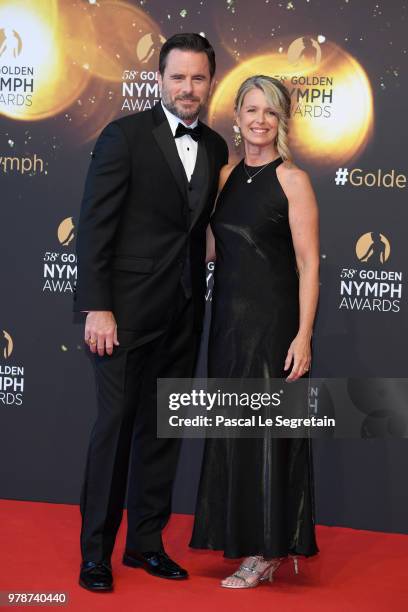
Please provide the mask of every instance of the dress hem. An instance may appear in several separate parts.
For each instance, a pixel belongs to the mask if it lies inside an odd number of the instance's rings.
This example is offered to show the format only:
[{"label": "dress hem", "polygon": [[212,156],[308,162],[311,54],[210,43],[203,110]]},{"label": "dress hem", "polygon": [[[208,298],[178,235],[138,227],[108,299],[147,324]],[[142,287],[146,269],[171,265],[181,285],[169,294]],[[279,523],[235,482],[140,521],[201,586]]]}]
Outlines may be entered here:
[{"label": "dress hem", "polygon": [[223,551],[223,557],[227,559],[239,559],[244,557],[262,555],[265,559],[269,559],[287,557],[293,556],[306,558],[314,556],[320,553],[319,547],[313,552],[305,552],[287,551],[286,553],[278,554],[265,554],[257,550],[250,549],[240,554],[234,554],[226,552],[222,547],[217,547],[209,545],[198,545],[189,543],[189,548],[197,550],[210,550],[216,552]]}]

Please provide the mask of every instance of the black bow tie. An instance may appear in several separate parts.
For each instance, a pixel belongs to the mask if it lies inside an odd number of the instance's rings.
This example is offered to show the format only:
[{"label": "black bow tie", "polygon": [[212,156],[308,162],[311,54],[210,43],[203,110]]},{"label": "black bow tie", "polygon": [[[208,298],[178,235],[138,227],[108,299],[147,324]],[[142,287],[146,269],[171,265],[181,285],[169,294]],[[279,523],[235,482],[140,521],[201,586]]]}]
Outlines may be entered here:
[{"label": "black bow tie", "polygon": [[190,137],[196,141],[200,139],[202,131],[201,127],[198,123],[195,128],[189,128],[182,124],[183,123],[178,123],[178,124],[174,137],[177,138],[187,135],[192,136]]}]

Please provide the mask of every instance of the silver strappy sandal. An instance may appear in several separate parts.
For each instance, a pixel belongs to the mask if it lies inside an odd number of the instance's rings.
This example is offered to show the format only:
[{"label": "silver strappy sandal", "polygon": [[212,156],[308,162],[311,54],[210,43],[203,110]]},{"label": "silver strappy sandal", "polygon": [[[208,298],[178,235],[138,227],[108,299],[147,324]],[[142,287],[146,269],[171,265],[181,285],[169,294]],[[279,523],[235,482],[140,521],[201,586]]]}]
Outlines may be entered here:
[{"label": "silver strappy sandal", "polygon": [[[285,559],[285,557],[277,558],[267,561],[260,556],[252,556],[245,559],[244,561],[236,572],[222,581],[221,586],[225,588],[231,588],[235,589],[246,588],[252,588],[257,586],[262,582],[268,581],[272,583],[274,573],[280,566]],[[289,558],[293,559],[295,573],[298,574],[298,560],[296,556],[290,556]],[[228,584],[227,581],[231,578],[237,578],[241,583]],[[255,576],[255,578],[251,580],[241,574],[248,571],[250,575]],[[262,569],[256,568],[261,563],[266,564]]]}]

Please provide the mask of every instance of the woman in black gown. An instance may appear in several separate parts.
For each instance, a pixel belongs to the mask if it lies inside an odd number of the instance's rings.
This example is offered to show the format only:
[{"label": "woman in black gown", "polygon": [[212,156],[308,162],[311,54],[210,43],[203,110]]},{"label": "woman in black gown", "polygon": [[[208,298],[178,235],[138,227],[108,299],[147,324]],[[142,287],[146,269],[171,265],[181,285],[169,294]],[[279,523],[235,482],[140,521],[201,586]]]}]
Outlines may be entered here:
[{"label": "woman in black gown", "polygon": [[[216,265],[209,349],[209,378],[284,378],[290,382],[307,375],[311,361],[311,337],[318,296],[318,211],[313,191],[307,174],[291,163],[287,140],[291,98],[286,89],[278,80],[263,75],[246,79],[239,89],[235,104],[235,116],[245,148],[245,158],[236,165],[223,168],[220,180],[220,193],[211,222],[215,243]],[[232,588],[252,587],[269,578],[284,560],[292,558],[297,572],[297,556],[314,556],[318,551],[315,537],[312,460],[309,438],[274,438],[267,435],[263,438],[206,439],[193,534],[190,547],[222,550],[227,558],[245,558],[238,571],[221,582],[222,586]]]}]

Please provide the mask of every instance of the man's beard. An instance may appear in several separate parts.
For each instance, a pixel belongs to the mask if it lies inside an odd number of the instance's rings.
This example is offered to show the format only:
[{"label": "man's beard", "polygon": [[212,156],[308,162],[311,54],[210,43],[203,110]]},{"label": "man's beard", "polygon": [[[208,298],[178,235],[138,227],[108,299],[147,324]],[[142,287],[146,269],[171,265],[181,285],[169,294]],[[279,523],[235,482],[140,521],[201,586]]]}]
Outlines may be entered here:
[{"label": "man's beard", "polygon": [[[162,88],[161,97],[164,105],[167,109],[169,111],[183,121],[188,120],[194,120],[197,118],[203,107],[203,103],[199,103],[198,108],[194,112],[190,111],[184,111],[176,106],[176,100],[172,100],[164,88]],[[188,100],[196,102],[200,102],[198,98],[184,96],[186,97],[178,97],[177,100]]]}]

